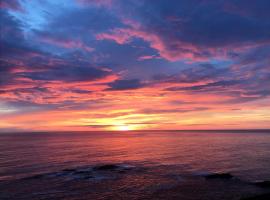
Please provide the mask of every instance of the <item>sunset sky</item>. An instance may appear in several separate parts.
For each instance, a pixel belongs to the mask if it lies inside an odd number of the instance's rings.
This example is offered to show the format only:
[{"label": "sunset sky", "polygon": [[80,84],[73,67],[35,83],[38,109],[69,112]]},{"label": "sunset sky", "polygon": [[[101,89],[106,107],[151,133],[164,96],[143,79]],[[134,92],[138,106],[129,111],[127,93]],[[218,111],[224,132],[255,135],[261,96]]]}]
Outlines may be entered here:
[{"label": "sunset sky", "polygon": [[109,0],[1,0],[0,9],[1,43],[0,61],[0,132],[11,131],[120,130],[167,129],[270,129],[270,0]]}]

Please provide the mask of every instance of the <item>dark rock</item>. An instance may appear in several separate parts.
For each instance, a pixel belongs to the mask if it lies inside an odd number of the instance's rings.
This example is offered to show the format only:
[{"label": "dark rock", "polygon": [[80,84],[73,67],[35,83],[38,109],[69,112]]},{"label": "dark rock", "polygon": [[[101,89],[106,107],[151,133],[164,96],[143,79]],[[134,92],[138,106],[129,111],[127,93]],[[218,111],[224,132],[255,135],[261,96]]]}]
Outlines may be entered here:
[{"label": "dark rock", "polygon": [[78,175],[76,174],[81,175],[87,175],[92,173],[88,171],[76,171],[75,174]]},{"label": "dark rock", "polygon": [[83,176],[82,179],[93,179],[95,177],[93,176],[88,174],[88,175]]},{"label": "dark rock", "polygon": [[245,198],[240,199],[242,200],[269,200],[270,198],[270,193],[266,193],[266,194],[259,195],[251,197]]},{"label": "dark rock", "polygon": [[108,165],[103,165],[94,167],[93,169],[96,170],[103,170],[101,171],[105,170],[103,171],[111,170],[115,170],[119,169],[119,166],[112,164],[106,164]]},{"label": "dark rock", "polygon": [[29,176],[22,179],[26,180],[35,179],[40,179],[45,177],[47,175],[45,174],[35,174],[37,175]]},{"label": "dark rock", "polygon": [[75,172],[77,170],[73,169],[65,169],[61,171],[65,172]]},{"label": "dark rock", "polygon": [[230,179],[234,177],[229,173],[213,173],[215,174],[206,175],[205,178],[208,179]]},{"label": "dark rock", "polygon": [[44,174],[36,174],[38,175],[34,175],[30,177],[26,177],[26,179],[39,179],[44,177]]},{"label": "dark rock", "polygon": [[260,181],[258,182],[254,182],[253,184],[259,187],[266,188],[270,188],[270,181]]}]

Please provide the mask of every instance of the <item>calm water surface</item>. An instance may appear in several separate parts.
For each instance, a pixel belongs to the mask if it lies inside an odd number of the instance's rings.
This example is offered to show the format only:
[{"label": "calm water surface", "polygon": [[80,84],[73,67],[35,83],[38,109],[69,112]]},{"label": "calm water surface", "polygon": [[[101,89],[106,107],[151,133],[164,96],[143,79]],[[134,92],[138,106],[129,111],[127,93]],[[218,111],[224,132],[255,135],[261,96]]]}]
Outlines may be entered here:
[{"label": "calm water surface", "polygon": [[100,132],[52,133],[24,133],[0,134],[0,181],[3,183],[16,182],[15,187],[19,180],[39,174],[45,174],[58,172],[64,169],[74,169],[87,166],[96,166],[111,163],[124,164],[139,167],[145,167],[157,171],[152,171],[152,175],[157,177],[165,171],[177,174],[200,174],[218,172],[229,172],[238,178],[244,181],[270,180],[270,133],[264,132],[188,132],[166,131],[147,131],[143,132]]}]

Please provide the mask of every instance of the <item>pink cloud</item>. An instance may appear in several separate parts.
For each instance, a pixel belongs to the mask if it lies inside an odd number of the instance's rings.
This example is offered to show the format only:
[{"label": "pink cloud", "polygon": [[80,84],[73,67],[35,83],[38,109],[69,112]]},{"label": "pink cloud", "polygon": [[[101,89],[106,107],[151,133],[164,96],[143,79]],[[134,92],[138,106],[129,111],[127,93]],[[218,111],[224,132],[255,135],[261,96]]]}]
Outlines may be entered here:
[{"label": "pink cloud", "polygon": [[81,5],[91,5],[100,6],[111,7],[113,3],[113,0],[77,0],[77,2]]},{"label": "pink cloud", "polygon": [[23,11],[22,7],[20,5],[17,0],[1,0],[0,3],[0,8],[12,10],[19,11]]},{"label": "pink cloud", "polygon": [[[137,21],[127,18],[120,16],[122,23],[129,27],[127,28],[114,28],[107,32],[97,34],[96,37],[97,40],[110,40],[115,42],[121,45],[131,43],[134,38],[138,38],[143,40],[148,43],[150,47],[156,50],[160,57],[165,59],[169,61],[175,61],[184,60],[189,63],[202,61],[206,61],[210,58],[222,59],[228,59],[228,52],[232,51],[240,53],[244,51],[248,50],[257,46],[265,45],[266,41],[255,44],[250,42],[240,46],[234,43],[223,46],[223,48],[219,48],[207,46],[203,46],[199,44],[188,42],[176,37],[172,32],[170,37],[165,37],[162,35],[163,31],[162,30],[153,32],[142,24]],[[137,59],[139,60],[150,59],[150,57],[144,57]],[[172,17],[167,20],[179,20]]]},{"label": "pink cloud", "polygon": [[42,41],[50,44],[53,45],[68,49],[71,49],[76,48],[84,50],[88,52],[90,52],[94,51],[94,48],[88,46],[81,41],[79,40],[62,39],[57,39],[49,37],[42,37],[41,39]]},{"label": "pink cloud", "polygon": [[158,59],[161,57],[154,55],[146,55],[144,56],[140,56],[138,59],[138,61],[148,60],[153,59]]},{"label": "pink cloud", "polygon": [[123,44],[130,43],[133,38],[139,38],[149,43],[150,47],[158,51],[159,55],[163,58],[170,61],[175,61],[183,59],[200,61],[206,59],[197,55],[201,54],[200,53],[200,49],[192,44],[180,41],[179,40],[175,41],[171,40],[169,41],[165,41],[157,34],[148,32],[136,26],[138,28],[122,28],[114,29],[108,33],[101,33],[96,35],[97,40],[110,40],[114,41],[119,44]]},{"label": "pink cloud", "polygon": [[128,30],[126,29],[115,29],[110,33],[101,33],[96,35],[96,39],[99,40],[110,40],[114,41],[119,44],[123,44],[127,43],[131,41],[132,36]]}]

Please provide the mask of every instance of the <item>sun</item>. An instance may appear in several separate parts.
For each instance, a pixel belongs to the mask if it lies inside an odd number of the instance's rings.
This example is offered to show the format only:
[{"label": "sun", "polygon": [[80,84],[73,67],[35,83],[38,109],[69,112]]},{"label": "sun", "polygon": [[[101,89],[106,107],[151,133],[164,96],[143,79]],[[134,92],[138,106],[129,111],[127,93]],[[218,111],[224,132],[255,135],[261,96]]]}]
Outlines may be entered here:
[{"label": "sun", "polygon": [[126,125],[119,125],[115,127],[117,128],[116,129],[120,131],[128,131],[132,129],[128,126]]}]

